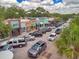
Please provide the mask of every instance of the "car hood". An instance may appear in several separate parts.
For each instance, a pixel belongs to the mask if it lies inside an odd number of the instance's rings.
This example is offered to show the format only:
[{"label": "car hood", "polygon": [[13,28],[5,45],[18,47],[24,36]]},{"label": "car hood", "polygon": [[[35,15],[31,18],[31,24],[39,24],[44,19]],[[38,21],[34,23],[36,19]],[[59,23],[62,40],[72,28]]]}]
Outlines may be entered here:
[{"label": "car hood", "polygon": [[29,49],[31,50],[27,51],[32,54],[37,54],[38,52],[38,50]]}]

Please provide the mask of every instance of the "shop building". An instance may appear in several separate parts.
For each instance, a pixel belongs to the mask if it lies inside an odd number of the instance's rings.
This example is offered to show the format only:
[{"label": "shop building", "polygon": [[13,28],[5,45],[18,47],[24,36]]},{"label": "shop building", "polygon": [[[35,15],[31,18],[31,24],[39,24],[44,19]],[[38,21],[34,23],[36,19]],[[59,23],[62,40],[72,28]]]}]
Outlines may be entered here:
[{"label": "shop building", "polygon": [[12,29],[11,36],[17,36],[21,34],[21,27],[20,20],[16,19],[10,19],[9,22],[10,26],[11,24]]},{"label": "shop building", "polygon": [[37,29],[46,27],[48,25],[49,21],[50,20],[46,17],[38,17],[40,18],[36,18],[36,27]]},{"label": "shop building", "polygon": [[21,33],[26,32],[27,31],[26,24],[26,19],[21,19],[20,21],[21,29]]},{"label": "shop building", "polygon": [[27,31],[37,30],[36,29],[36,19],[32,18],[27,18],[26,21],[26,25]]}]

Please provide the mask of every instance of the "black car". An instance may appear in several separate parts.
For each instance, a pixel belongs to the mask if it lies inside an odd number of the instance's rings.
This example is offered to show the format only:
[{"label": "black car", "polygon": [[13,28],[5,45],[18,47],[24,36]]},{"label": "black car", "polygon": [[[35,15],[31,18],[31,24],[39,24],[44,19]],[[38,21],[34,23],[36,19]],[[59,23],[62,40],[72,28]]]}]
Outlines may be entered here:
[{"label": "black car", "polygon": [[58,34],[62,33],[61,32],[61,29],[57,28],[59,29],[56,29],[55,33]]},{"label": "black car", "polygon": [[29,33],[29,35],[34,36],[34,32],[30,32],[32,33]]},{"label": "black car", "polygon": [[41,52],[42,54],[43,50],[44,52],[47,46],[46,42],[42,41],[39,41],[33,45],[28,51],[28,56],[31,57],[38,57],[38,54],[39,56]]},{"label": "black car", "polygon": [[42,32],[40,31],[36,31],[32,33],[30,33],[28,34],[36,37],[40,37],[43,36]]},{"label": "black car", "polygon": [[55,27],[60,27],[63,23],[64,25],[65,21],[60,21],[62,22],[57,22],[59,23],[55,24]]}]

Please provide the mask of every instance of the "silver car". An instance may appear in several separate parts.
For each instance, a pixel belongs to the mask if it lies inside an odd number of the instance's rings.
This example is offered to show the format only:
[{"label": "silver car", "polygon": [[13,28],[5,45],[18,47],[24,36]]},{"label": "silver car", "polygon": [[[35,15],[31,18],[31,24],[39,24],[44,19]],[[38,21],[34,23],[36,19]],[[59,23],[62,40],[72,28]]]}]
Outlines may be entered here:
[{"label": "silver car", "polygon": [[38,57],[38,55],[44,51],[45,51],[45,50],[47,46],[46,42],[42,41],[39,41],[33,45],[28,51],[28,56],[33,57]]},{"label": "silver car", "polygon": [[24,39],[27,41],[34,41],[35,39],[35,37],[30,35],[26,35],[25,37],[24,35]]}]

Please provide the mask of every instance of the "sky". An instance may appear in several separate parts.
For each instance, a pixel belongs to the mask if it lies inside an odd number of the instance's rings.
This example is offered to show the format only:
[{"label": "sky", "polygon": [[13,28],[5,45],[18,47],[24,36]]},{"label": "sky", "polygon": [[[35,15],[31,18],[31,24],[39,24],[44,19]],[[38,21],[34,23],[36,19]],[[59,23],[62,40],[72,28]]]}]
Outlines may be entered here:
[{"label": "sky", "polygon": [[40,0],[29,0],[32,2],[24,1],[21,3],[19,3],[15,0],[0,0],[0,2],[4,2],[5,4],[5,2],[16,3],[17,5],[26,9],[30,9],[34,8],[39,7],[39,6],[44,8],[49,11],[52,12],[65,13],[78,13],[79,11],[78,12],[79,8],[79,0],[63,0],[63,3],[59,2],[61,3],[53,4],[55,3],[51,0],[43,0],[43,2],[40,2]]}]

